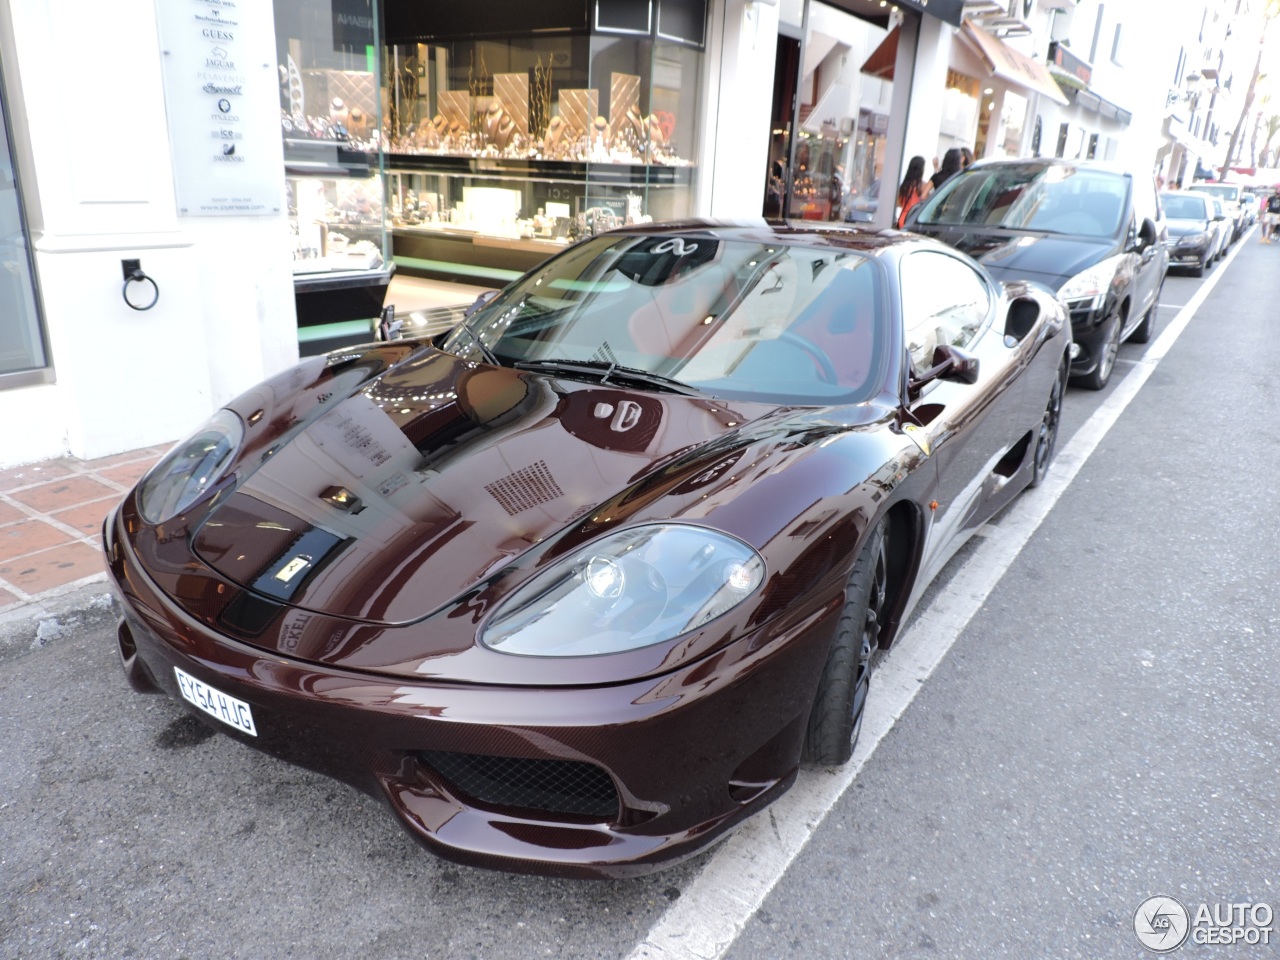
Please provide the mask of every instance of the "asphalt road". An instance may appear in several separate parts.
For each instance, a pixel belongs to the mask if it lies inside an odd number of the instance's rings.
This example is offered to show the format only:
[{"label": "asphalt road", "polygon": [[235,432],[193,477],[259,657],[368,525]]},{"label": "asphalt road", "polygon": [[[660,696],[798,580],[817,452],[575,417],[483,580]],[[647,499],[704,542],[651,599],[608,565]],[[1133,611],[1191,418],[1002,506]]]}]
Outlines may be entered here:
[{"label": "asphalt road", "polygon": [[[868,761],[727,952],[729,958],[1139,957],[1132,914],[1147,895],[1170,894],[1189,904],[1263,901],[1280,910],[1280,794],[1276,743],[1280,729],[1272,656],[1280,625],[1274,584],[1280,564],[1275,503],[1280,445],[1271,424],[1278,408],[1275,298],[1262,293],[1280,269],[1280,248],[1253,239],[1225,269],[1215,289]],[[221,738],[166,699],[133,695],[120,676],[109,622],[101,609],[0,629],[0,958],[254,958],[626,958],[674,902],[697,896],[697,878],[723,847],[665,873],[627,882],[572,882],[508,876],[444,864],[417,847],[375,800]],[[1125,345],[1112,387],[1099,394],[1070,390],[1064,420],[1066,436],[1080,427],[1142,357],[1144,347]],[[1165,288],[1158,335],[1202,282],[1172,275]],[[1280,947],[1189,945],[1182,955],[1273,956]]]}]

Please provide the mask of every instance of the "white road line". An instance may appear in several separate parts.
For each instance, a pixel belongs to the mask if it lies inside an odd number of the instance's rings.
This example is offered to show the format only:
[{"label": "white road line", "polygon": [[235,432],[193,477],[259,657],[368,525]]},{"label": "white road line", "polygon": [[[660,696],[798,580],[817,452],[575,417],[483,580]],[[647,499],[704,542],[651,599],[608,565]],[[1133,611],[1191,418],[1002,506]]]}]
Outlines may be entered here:
[{"label": "white road line", "polygon": [[[1023,493],[986,532],[967,562],[915,620],[876,669],[857,748],[851,762],[837,770],[804,770],[792,790],[730,837],[629,955],[627,960],[713,960],[723,956],[912,700],[1088,459],[1176,341],[1225,270],[1221,269],[1209,278],[1059,453],[1043,485]],[[1239,252],[1237,245],[1223,267]]]}]

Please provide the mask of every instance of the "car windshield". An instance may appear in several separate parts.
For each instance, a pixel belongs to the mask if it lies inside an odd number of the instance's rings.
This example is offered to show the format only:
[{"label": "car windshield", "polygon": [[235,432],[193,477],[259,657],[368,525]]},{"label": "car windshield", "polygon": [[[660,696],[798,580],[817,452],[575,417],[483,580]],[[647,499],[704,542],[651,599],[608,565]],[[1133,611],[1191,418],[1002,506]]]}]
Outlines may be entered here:
[{"label": "car windshield", "polygon": [[1162,194],[1162,202],[1166,215],[1173,219],[1196,220],[1208,220],[1205,198],[1178,194]]},{"label": "car windshield", "polygon": [[805,404],[858,401],[870,395],[885,354],[884,297],[880,269],[868,258],[850,251],[720,239],[704,234],[674,236],[609,234],[584,241],[514,283],[447,337],[443,348],[466,358],[595,381],[729,398]]},{"label": "car windshield", "polygon": [[923,205],[916,221],[923,224],[990,227],[1095,237],[1112,237],[1118,229],[1126,203],[1128,184],[1126,176],[1100,170],[1079,168],[1068,164],[1047,164],[1042,163],[1006,163],[976,166],[950,179]]}]

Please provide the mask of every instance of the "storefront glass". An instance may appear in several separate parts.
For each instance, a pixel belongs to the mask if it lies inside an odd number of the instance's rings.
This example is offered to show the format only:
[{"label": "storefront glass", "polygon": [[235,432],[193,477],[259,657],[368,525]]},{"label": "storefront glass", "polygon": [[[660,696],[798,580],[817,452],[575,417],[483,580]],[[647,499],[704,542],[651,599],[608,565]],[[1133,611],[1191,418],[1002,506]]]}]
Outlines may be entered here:
[{"label": "storefront glass", "polygon": [[371,338],[390,279],[390,245],[384,221],[384,181],[379,144],[383,107],[377,1],[368,0],[276,0],[274,5],[286,181],[300,347],[304,355]]},{"label": "storefront glass", "polygon": [[[890,26],[871,23],[829,5],[811,0],[807,12],[805,37],[799,65],[799,115],[788,128],[775,119],[771,165],[771,182],[789,176],[788,217],[826,221],[871,221],[878,202],[880,174],[883,168],[892,80],[863,73],[860,68],[888,36]],[[785,172],[783,148],[790,148],[789,129],[796,129],[796,141]]]},{"label": "storefront glass", "polygon": [[[384,130],[389,180],[386,204],[398,268],[415,274],[455,279],[464,272],[476,282],[505,282],[579,237],[624,224],[691,215],[697,172],[697,143],[707,11],[706,0],[666,0],[645,4],[597,0],[576,5],[560,1],[539,30],[506,31],[483,5],[453,11],[447,18],[394,16],[386,52],[388,105]],[[406,34],[415,35],[413,42],[395,42]]]},{"label": "storefront glass", "polygon": [[7,107],[2,83],[0,83],[0,388],[47,382],[51,376],[36,292],[35,274],[17,174],[12,158]]}]

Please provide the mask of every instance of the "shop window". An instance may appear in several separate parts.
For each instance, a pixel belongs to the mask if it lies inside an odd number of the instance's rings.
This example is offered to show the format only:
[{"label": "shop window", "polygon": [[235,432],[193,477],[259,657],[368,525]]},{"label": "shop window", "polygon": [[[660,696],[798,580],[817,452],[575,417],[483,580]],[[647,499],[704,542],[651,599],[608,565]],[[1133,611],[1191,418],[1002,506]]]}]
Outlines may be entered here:
[{"label": "shop window", "polygon": [[1070,128],[1070,123],[1062,123],[1060,126],[1055,156],[1059,158],[1065,157],[1067,144]]},{"label": "shop window", "polygon": [[1089,136],[1087,151],[1087,159],[1096,159],[1099,137],[1098,133],[1094,133]]},{"label": "shop window", "polygon": [[1043,125],[1041,117],[1037,116],[1034,123],[1032,138],[1030,148],[1033,157],[1041,157],[1041,146]]},{"label": "shop window", "polygon": [[52,380],[37,292],[37,287],[18,175],[10,146],[12,140],[3,85],[0,80],[0,388],[30,385]]}]

